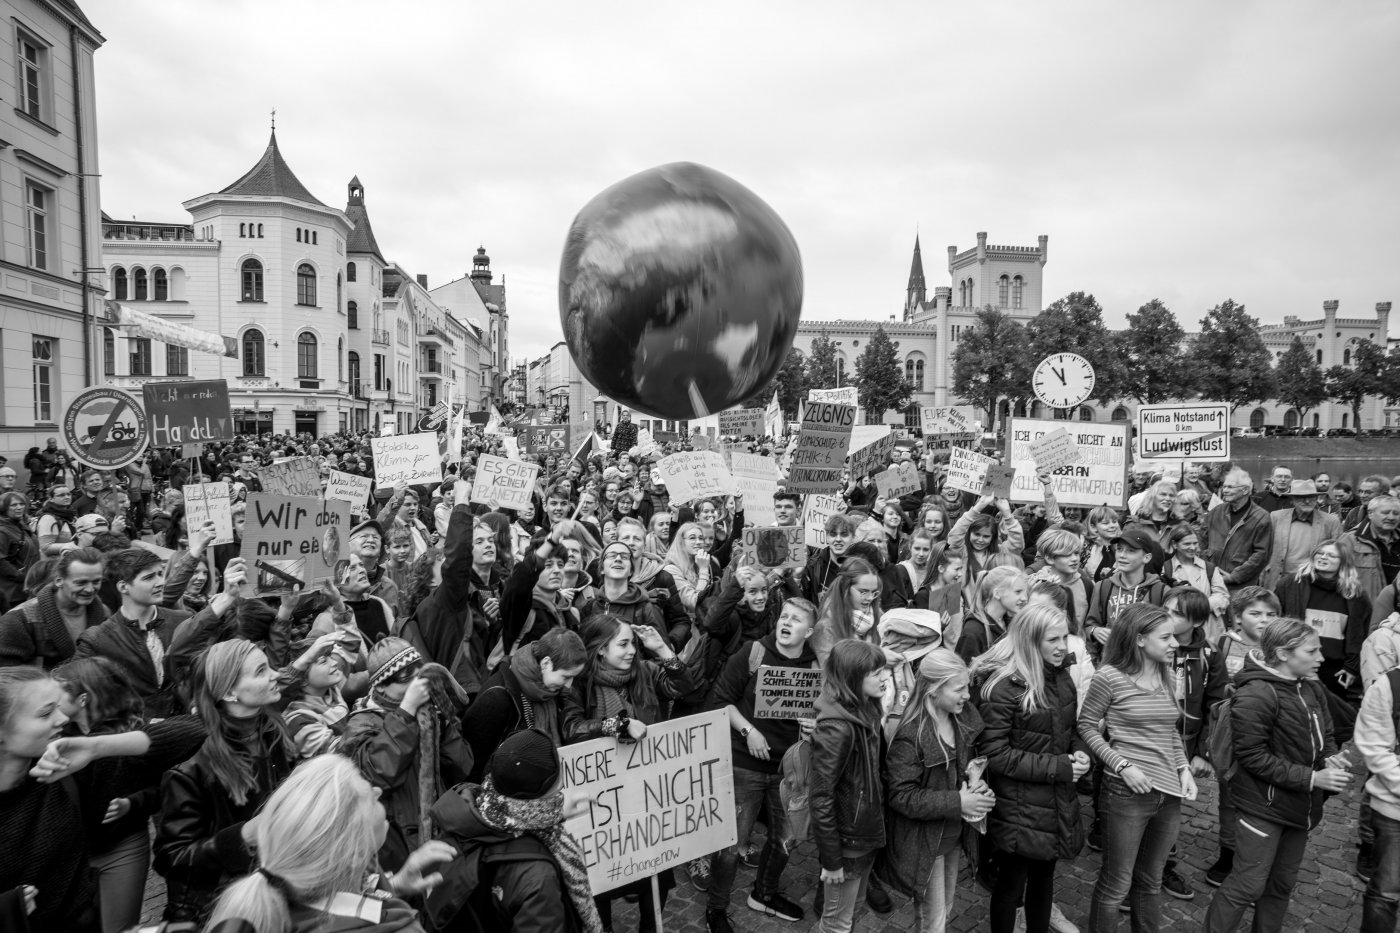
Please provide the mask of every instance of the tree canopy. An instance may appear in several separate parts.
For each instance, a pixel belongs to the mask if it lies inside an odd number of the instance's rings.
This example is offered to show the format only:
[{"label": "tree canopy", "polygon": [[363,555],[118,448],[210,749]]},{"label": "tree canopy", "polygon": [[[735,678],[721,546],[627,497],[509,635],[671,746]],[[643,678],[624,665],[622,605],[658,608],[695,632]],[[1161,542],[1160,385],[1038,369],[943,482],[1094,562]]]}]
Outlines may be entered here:
[{"label": "tree canopy", "polygon": [[838,376],[836,349],[827,332],[824,328],[812,342],[805,366],[806,389],[819,389],[836,388]]},{"label": "tree canopy", "polygon": [[897,351],[882,326],[877,326],[874,333],[856,361],[856,379],[861,407],[878,418],[883,418],[884,413],[889,410],[902,411],[909,403],[912,392],[899,362]]},{"label": "tree canopy", "polygon": [[1029,392],[1031,373],[1029,342],[1025,327],[1003,312],[989,306],[977,312],[977,324],[963,334],[954,353],[954,394],[986,410],[989,415],[985,423],[990,427],[995,423],[996,405],[1001,398],[1024,398]]},{"label": "tree canopy", "polygon": [[1324,374],[1315,357],[1299,336],[1295,335],[1288,350],[1278,359],[1275,370],[1279,401],[1286,405],[1299,411],[1299,423],[1301,427],[1308,412],[1319,405],[1328,398],[1328,391]]},{"label": "tree canopy", "polygon": [[1171,310],[1158,300],[1153,299],[1140,307],[1137,313],[1127,315],[1128,329],[1115,335],[1123,372],[1123,392],[1144,404],[1158,404],[1166,401],[1188,398],[1192,393],[1183,356],[1184,332]]},{"label": "tree canopy", "polygon": [[1247,314],[1244,306],[1228,299],[1209,310],[1201,323],[1201,330],[1189,349],[1187,362],[1194,376],[1192,387],[1203,399],[1228,403],[1233,413],[1236,408],[1274,397],[1275,386],[1270,354],[1259,332],[1259,321]]}]

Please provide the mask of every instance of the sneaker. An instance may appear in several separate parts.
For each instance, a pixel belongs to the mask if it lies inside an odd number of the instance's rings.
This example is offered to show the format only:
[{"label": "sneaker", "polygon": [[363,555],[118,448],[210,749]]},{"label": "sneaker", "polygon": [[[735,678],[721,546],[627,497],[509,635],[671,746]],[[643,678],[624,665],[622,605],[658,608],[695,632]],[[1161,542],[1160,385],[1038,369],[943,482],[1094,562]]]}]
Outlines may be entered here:
[{"label": "sneaker", "polygon": [[742,849],[739,854],[739,861],[748,868],[756,870],[759,866],[762,849],[761,845],[752,844]]},{"label": "sneaker", "polygon": [[1375,866],[1373,845],[1369,843],[1360,843],[1358,849],[1355,872],[1359,879],[1366,883],[1370,882]]},{"label": "sneaker", "polygon": [[1087,844],[1092,850],[1097,852],[1102,851],[1103,843],[1103,836],[1101,823],[1096,819],[1092,825],[1087,837]]},{"label": "sneaker", "polygon": [[1213,887],[1219,887],[1232,871],[1234,854],[1233,850],[1223,848],[1217,860],[1207,871],[1205,877],[1206,882]]},{"label": "sneaker", "polygon": [[867,887],[866,900],[869,907],[876,912],[882,914],[887,914],[891,912],[893,907],[890,897],[882,885],[878,885],[873,878]]},{"label": "sneaker", "polygon": [[1161,881],[1161,890],[1178,899],[1185,900],[1192,900],[1195,895],[1195,891],[1179,873],[1172,869],[1165,869]]},{"label": "sneaker", "polygon": [[706,922],[708,933],[735,933],[734,928],[724,910],[706,909]]},{"label": "sneaker", "polygon": [[688,866],[688,873],[692,884],[697,891],[704,892],[708,891],[710,879],[710,866],[708,856],[691,861]]},{"label": "sneaker", "polygon": [[1058,904],[1052,902],[1052,907],[1049,922],[1050,929],[1056,933],[1079,933],[1079,928],[1066,917]]},{"label": "sneaker", "polygon": [[802,908],[786,898],[777,894],[760,895],[756,890],[751,892],[747,900],[747,905],[751,910],[777,917],[785,921],[794,922],[802,920],[804,916]]}]

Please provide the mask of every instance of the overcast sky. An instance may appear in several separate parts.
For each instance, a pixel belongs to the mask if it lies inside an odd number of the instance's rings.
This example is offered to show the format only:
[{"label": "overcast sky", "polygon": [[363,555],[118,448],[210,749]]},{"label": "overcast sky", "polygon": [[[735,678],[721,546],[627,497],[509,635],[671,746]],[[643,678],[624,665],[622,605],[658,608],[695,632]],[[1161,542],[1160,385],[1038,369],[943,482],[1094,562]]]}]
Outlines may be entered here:
[{"label": "overcast sky", "polygon": [[360,176],[378,241],[388,257],[436,285],[465,274],[480,243],[507,281],[513,357],[538,356],[560,339],[556,283],[563,238],[574,213],[597,192],[634,172],[670,161],[697,161],[732,176],[766,199],[791,227],[805,259],[805,318],[886,318],[901,312],[915,231],[921,234],[929,288],[948,284],[946,246],[970,247],[983,229],[993,244],[1030,245],[1047,233],[1046,302],[1076,289],[1095,292],[1114,326],[1152,297],[1166,301],[1189,330],[1209,306],[1232,296],[1265,322],[1320,314],[1323,299],[1340,298],[1342,315],[1371,314],[1375,301],[1400,299],[1400,3],[1374,2],[971,3],[895,2],[584,3],[315,0],[85,0],[84,9],[108,40],[96,56],[103,207],[113,217],[189,222],[180,202],[227,186],[253,164],[264,149],[274,106],[281,151],[304,184],[325,203],[343,209],[348,179]]}]

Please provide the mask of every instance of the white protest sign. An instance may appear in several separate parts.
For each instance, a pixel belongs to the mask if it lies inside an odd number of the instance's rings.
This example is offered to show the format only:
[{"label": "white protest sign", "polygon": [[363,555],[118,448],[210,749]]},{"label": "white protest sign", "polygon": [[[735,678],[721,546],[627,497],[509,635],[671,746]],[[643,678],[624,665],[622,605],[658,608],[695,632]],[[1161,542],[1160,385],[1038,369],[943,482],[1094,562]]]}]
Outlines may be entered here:
[{"label": "white protest sign", "polygon": [[240,555],[247,563],[256,595],[287,594],[296,585],[308,591],[321,581],[334,579],[334,567],[347,554],[351,508],[344,502],[305,497],[294,497],[254,493],[248,496],[245,530]]},{"label": "white protest sign", "polygon": [[915,464],[911,461],[905,461],[877,474],[874,478],[880,496],[886,500],[917,492],[923,487],[922,479]]},{"label": "white protest sign", "polygon": [[776,492],[778,475],[776,463],[771,457],[735,451],[731,453],[731,470],[735,485],[736,494],[743,496],[743,508],[746,520],[757,526],[776,524],[776,518],[773,506],[773,496]]},{"label": "white protest sign", "polygon": [[1045,472],[1052,472],[1078,463],[1080,452],[1071,435],[1065,428],[1061,427],[1042,435],[1031,443],[1028,449],[1038,471]]},{"label": "white protest sign", "polygon": [[761,436],[764,432],[764,408],[749,408],[747,409],[734,409],[720,412],[718,416],[719,422],[719,433],[724,436],[741,437],[747,435]]},{"label": "white protest sign", "polygon": [[234,542],[231,508],[230,484],[225,482],[185,485],[183,489],[187,527],[192,530],[207,521],[213,521],[218,533],[212,544],[230,544]]},{"label": "white protest sign", "polygon": [[734,491],[734,482],[719,452],[710,450],[698,450],[674,454],[661,459],[657,464],[672,502],[677,504],[691,502],[706,497],[728,495]]},{"label": "white protest sign", "polygon": [[782,719],[811,718],[815,716],[815,705],[821,691],[823,674],[821,669],[782,667],[762,665],[757,672],[756,695],[754,709],[755,718]]},{"label": "white protest sign", "polygon": [[263,492],[276,495],[320,497],[321,493],[319,469],[316,463],[309,457],[280,458],[261,468],[257,474]]},{"label": "white protest sign", "polygon": [[896,439],[888,425],[859,425],[853,428],[850,444],[850,457],[849,470],[853,477],[869,475],[883,468],[888,464],[893,453]]},{"label": "white protest sign", "polygon": [[536,479],[540,471],[540,465],[483,454],[476,463],[476,472],[470,498],[470,502],[490,504],[494,507],[516,510],[523,509],[530,505]]},{"label": "white protest sign", "polygon": [[845,501],[839,496],[814,494],[806,496],[802,516],[805,543],[810,547],[825,547],[827,543],[824,524],[832,515],[841,514],[846,511]]},{"label": "white protest sign", "polygon": [[807,560],[807,551],[803,529],[799,526],[750,527],[746,525],[743,530],[742,553],[745,557],[744,565],[758,568],[765,572],[777,569],[804,566]]},{"label": "white protest sign", "polygon": [[829,402],[854,406],[858,406],[858,388],[853,386],[831,389],[810,389],[808,395],[809,404],[815,402]]},{"label": "white protest sign", "polygon": [[921,428],[925,436],[940,434],[962,434],[975,433],[980,430],[980,423],[977,418],[977,411],[971,406],[945,406],[943,407],[921,407],[920,412]]},{"label": "white protest sign", "polygon": [[1093,507],[1105,503],[1115,508],[1126,508],[1129,440],[1130,425],[1119,423],[1068,422],[1039,419],[1011,418],[1008,424],[1008,464],[1017,469],[1010,499],[1021,502],[1040,502],[1043,496],[1030,446],[1037,438],[1062,427],[1071,433],[1080,454],[1076,464],[1054,473],[1052,490],[1060,506]]},{"label": "white protest sign", "polygon": [[563,785],[583,790],[588,809],[565,824],[579,842],[593,895],[598,895],[733,845],[737,842],[730,732],[727,714],[718,710],[649,725],[645,738],[625,745],[610,737],[559,747]]},{"label": "white protest sign", "polygon": [[1139,460],[1163,460],[1186,459],[1198,462],[1228,461],[1230,457],[1230,413],[1228,405],[1220,403],[1176,404],[1166,405],[1145,405],[1139,408],[1137,420],[1136,455]]},{"label": "white protest sign", "polygon": [[829,493],[840,489],[841,477],[855,422],[855,408],[849,405],[827,402],[812,402],[806,406],[797,445],[793,452],[787,488],[798,493]]},{"label": "white protest sign", "polygon": [[520,460],[520,451],[518,441],[514,436],[503,436],[501,441],[502,447],[508,459],[516,460]]},{"label": "white protest sign", "polygon": [[440,483],[442,478],[438,437],[434,431],[400,436],[371,438],[374,463],[375,481],[381,489],[393,488],[400,489],[413,485]]},{"label": "white protest sign", "polygon": [[952,447],[944,486],[981,495],[985,485],[987,469],[994,461],[990,458],[974,451],[959,447]]},{"label": "white protest sign", "polygon": [[370,477],[334,470],[328,475],[324,495],[324,499],[348,502],[354,511],[365,511],[368,499],[372,491],[373,481]]},{"label": "white protest sign", "polygon": [[392,417],[387,417],[382,420],[380,432],[380,436],[393,436],[396,430],[395,421]]}]

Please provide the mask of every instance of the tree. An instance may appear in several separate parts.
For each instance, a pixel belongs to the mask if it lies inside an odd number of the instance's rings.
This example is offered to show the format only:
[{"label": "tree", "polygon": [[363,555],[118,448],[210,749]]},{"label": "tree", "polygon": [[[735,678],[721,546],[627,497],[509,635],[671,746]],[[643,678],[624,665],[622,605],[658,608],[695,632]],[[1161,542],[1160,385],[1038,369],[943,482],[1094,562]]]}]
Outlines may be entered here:
[{"label": "tree", "polygon": [[1029,392],[1031,367],[1028,338],[1025,327],[1001,311],[988,306],[977,313],[977,324],[962,336],[954,353],[954,394],[988,411],[987,427],[990,431],[995,423],[996,405],[1002,397],[1023,397]]},{"label": "tree", "polygon": [[838,373],[835,344],[830,340],[828,332],[824,328],[812,342],[806,364],[805,374],[807,389],[824,389],[837,387]]},{"label": "tree", "polygon": [[1194,384],[1202,399],[1228,403],[1232,414],[1238,407],[1274,397],[1274,381],[1270,354],[1259,333],[1259,322],[1247,314],[1244,306],[1228,299],[1208,311],[1201,323],[1201,330],[1190,346],[1187,362],[1195,374]]},{"label": "tree", "polygon": [[750,408],[767,408],[776,390],[778,396],[779,406],[788,417],[796,418],[799,400],[805,398],[806,390],[805,358],[801,351],[795,348],[790,348],[782,366],[774,378],[772,382],[741,403],[741,407]]},{"label": "tree", "polygon": [[[1124,395],[1124,366],[1115,337],[1103,322],[1102,309],[1092,294],[1074,292],[1054,302],[1026,326],[1030,347],[1031,367],[1053,353],[1072,352],[1084,356],[1095,369],[1095,385],[1092,398],[1106,403]],[[1024,393],[1030,395],[1029,378]]]},{"label": "tree", "polygon": [[1313,354],[1306,346],[1300,337],[1295,335],[1289,348],[1277,361],[1275,371],[1279,401],[1299,411],[1299,427],[1303,426],[1307,413],[1329,397],[1325,377]]},{"label": "tree", "polygon": [[882,326],[877,326],[876,330],[855,362],[855,373],[861,407],[882,421],[885,412],[891,409],[902,411],[909,403],[912,393],[898,360],[896,350]]},{"label": "tree", "polygon": [[1368,341],[1357,343],[1353,352],[1351,365],[1336,365],[1327,370],[1325,379],[1327,396],[1350,407],[1352,411],[1352,428],[1360,430],[1360,408],[1367,398],[1373,396],[1385,396],[1391,390],[1386,377],[1388,366],[1384,351],[1377,345]]},{"label": "tree", "polygon": [[1137,313],[1128,315],[1128,329],[1116,335],[1125,393],[1143,404],[1157,404],[1165,401],[1185,399],[1192,394],[1188,381],[1188,368],[1184,365],[1183,352],[1184,332],[1171,311],[1156,298],[1140,307]]}]

